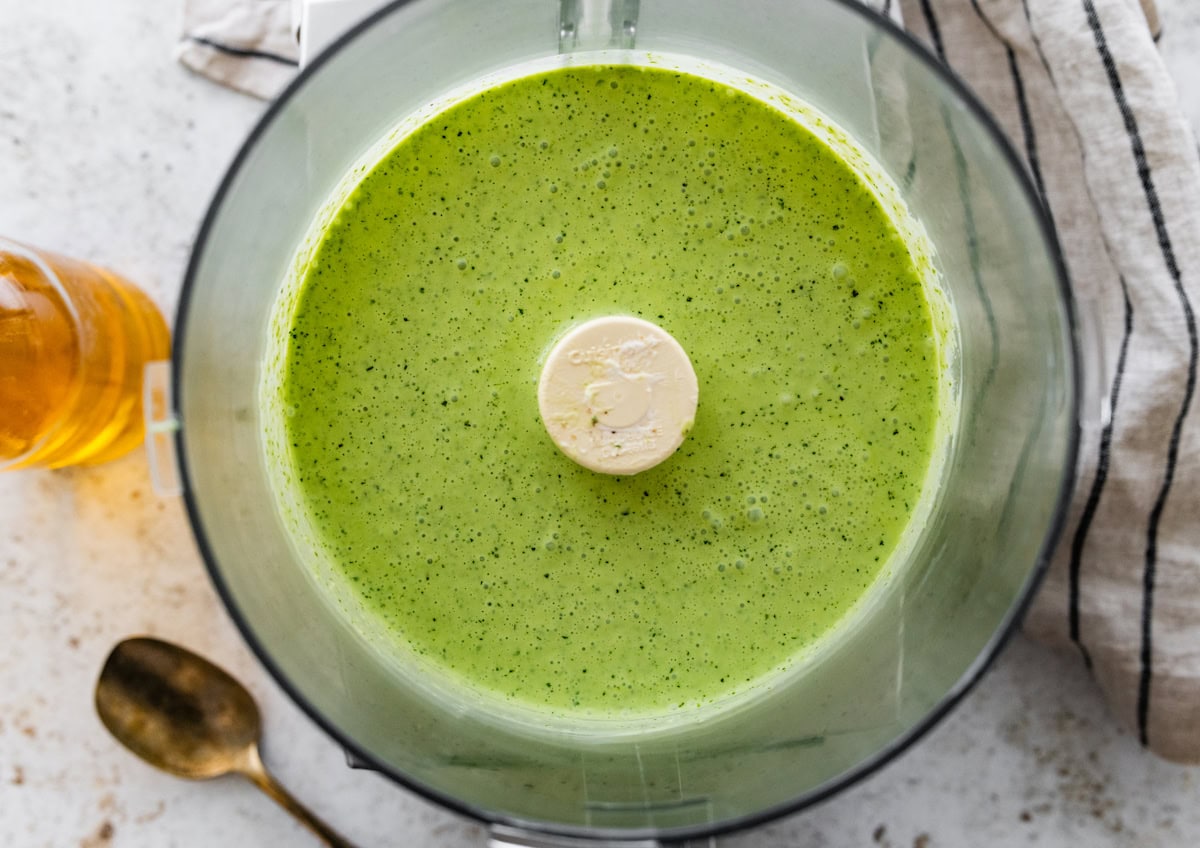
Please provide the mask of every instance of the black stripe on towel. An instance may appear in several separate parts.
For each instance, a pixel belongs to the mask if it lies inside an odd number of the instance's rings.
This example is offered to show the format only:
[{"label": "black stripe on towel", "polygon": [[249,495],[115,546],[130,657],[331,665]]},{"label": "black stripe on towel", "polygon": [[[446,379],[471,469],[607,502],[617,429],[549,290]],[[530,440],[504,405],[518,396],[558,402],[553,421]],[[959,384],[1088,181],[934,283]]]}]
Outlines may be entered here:
[{"label": "black stripe on towel", "polygon": [[1184,287],[1136,119],[1125,96],[1120,76],[1092,0],[1082,0],[1084,11],[1127,133],[1147,204],[1152,217],[1160,249],[1181,305],[1189,337],[1189,357],[1184,397],[1173,425],[1167,452],[1167,462],[1162,483],[1149,517],[1143,575],[1143,593],[1141,663],[1137,708],[1139,739],[1144,746],[1148,743],[1148,721],[1153,659],[1152,627],[1159,524],[1174,480],[1182,429],[1194,396],[1197,372],[1198,342],[1194,312]]},{"label": "black stripe on towel", "polygon": [[939,26],[936,17],[932,8],[930,0],[920,0],[920,4],[927,26],[930,36],[931,42],[939,59],[944,63],[946,62],[946,55]]},{"label": "black stripe on towel", "polygon": [[202,36],[188,35],[187,40],[206,46],[225,54],[243,58],[252,58],[261,59],[289,66],[298,67],[298,60],[270,52],[232,46]]},{"label": "black stripe on towel", "polygon": [[1091,656],[1081,639],[1079,605],[1082,556],[1088,532],[1095,516],[1108,475],[1114,424],[1125,367],[1129,341],[1133,331],[1134,313],[1124,275],[1119,275],[1124,303],[1124,329],[1108,403],[1108,418],[1101,431],[1097,467],[1088,496],[1071,544],[1069,567],[1069,635],[1080,651],[1088,669],[1092,667]]},{"label": "black stripe on towel", "polygon": [[973,283],[985,313],[990,339],[990,355],[987,369],[977,394],[976,407],[983,405],[978,400],[988,395],[999,366],[999,333],[993,305],[982,277],[982,264],[980,255],[978,231],[969,188],[970,178],[968,164],[958,141],[948,107],[942,102],[940,109],[942,120],[953,150],[955,169],[963,215],[963,222],[967,253]]},{"label": "black stripe on towel", "polygon": [[[973,282],[984,310],[989,331],[991,346],[990,360],[978,394],[980,399],[989,392],[998,368],[999,352],[999,336],[997,323],[992,302],[982,279],[982,271],[979,253],[979,239],[974,212],[968,187],[970,176],[967,162],[955,133],[953,122],[947,105],[943,102],[939,107],[941,118],[953,151],[955,168],[963,214],[963,221],[968,259],[971,269]],[[921,0],[921,6],[935,51],[942,62],[947,63],[939,25],[930,0]],[[915,157],[909,165],[915,175]]]},{"label": "black stripe on towel", "polygon": [[[1102,427],[1096,470],[1084,507],[1072,538],[1068,568],[1068,635],[1080,652],[1085,665],[1090,670],[1093,665],[1091,655],[1081,637],[1080,605],[1083,550],[1106,484],[1110,463],[1113,428],[1133,325],[1133,309],[1124,275],[1118,274],[1124,302],[1124,330],[1108,400],[1108,419]],[[977,0],[971,0],[972,7],[994,36],[1005,45],[1015,96],[1024,136],[1027,160],[1044,207],[1052,217],[1040,166],[1035,132],[1028,106],[1024,84],[1015,53],[1008,42],[982,11]],[[1033,31],[1027,3],[1021,0],[1030,34],[1052,86],[1058,89]]]},{"label": "black stripe on towel", "polygon": [[1004,47],[1013,85],[1016,103],[1021,124],[1026,157],[1042,206],[1049,210],[1046,188],[1041,170],[1035,131],[1030,112],[1025,88],[1016,54],[1006,38],[1000,33],[981,9],[977,0],[970,0],[973,10],[989,31]]},{"label": "black stripe on towel", "polygon": [[[1083,556],[1086,538],[1103,494],[1109,470],[1113,427],[1112,422],[1116,415],[1127,358],[1127,351],[1133,328],[1134,315],[1125,277],[1118,272],[1118,281],[1121,287],[1125,308],[1125,319],[1122,339],[1107,405],[1109,419],[1102,429],[1095,476],[1071,545],[1068,569],[1068,618],[1069,636],[1079,649],[1086,667],[1092,669],[1092,659],[1082,637],[1080,608]],[[1058,85],[1032,23],[1027,0],[1022,0],[1025,18],[1042,66],[1054,90],[1058,93]],[[1107,240],[1101,240],[1112,268],[1118,268]],[[1089,185],[1085,184],[1093,209],[1097,206]]]},{"label": "black stripe on towel", "polygon": [[1035,132],[1032,121],[1025,90],[1017,58],[1012,48],[1006,44],[1006,52],[1014,87],[1017,105],[1023,131],[1026,156],[1038,193],[1044,207],[1049,210],[1046,189],[1041,169]]}]

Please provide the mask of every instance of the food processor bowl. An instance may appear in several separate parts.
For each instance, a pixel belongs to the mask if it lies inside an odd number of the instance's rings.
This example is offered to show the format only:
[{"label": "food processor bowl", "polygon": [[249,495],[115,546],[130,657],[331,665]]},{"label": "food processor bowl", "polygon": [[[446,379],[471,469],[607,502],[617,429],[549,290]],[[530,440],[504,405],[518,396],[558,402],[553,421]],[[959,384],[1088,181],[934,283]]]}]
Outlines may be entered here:
[{"label": "food processor bowl", "polygon": [[[496,833],[619,841],[684,839],[747,827],[816,802],[876,769],[928,730],[977,680],[1019,618],[1040,576],[1064,519],[1077,449],[1077,368],[1071,298],[1054,233],[1025,171],[993,120],[955,77],[892,23],[850,0],[722,2],[718,0],[410,0],[388,6],[343,37],[300,74],[255,127],[220,186],[195,244],[180,304],[173,382],[180,428],[176,445],[188,513],[213,580],[245,638],[286,691],[357,760],[426,797],[490,824]],[[734,68],[789,92],[835,121],[878,163],[930,240],[956,328],[957,414],[934,507],[872,612],[799,674],[752,701],[670,730],[613,734],[531,733],[466,700],[450,707],[399,677],[324,598],[278,514],[263,442],[259,387],[268,352],[272,310],[314,221],[347,175],[407,116],[474,80],[532,61],[585,62],[597,50],[608,63],[653,54],[681,55]]]}]

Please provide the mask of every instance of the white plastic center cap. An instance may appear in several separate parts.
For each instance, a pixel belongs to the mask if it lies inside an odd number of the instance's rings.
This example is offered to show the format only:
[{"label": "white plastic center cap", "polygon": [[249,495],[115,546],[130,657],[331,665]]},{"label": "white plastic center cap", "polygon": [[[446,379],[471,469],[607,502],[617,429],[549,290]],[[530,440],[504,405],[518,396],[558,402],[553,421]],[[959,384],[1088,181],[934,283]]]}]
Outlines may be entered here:
[{"label": "white plastic center cap", "polygon": [[678,342],[663,329],[647,321],[631,316],[612,316],[590,320],[570,331],[549,353],[541,375],[537,394],[542,420],[552,440],[570,459],[596,472],[618,475],[632,475],[661,463],[675,452],[694,423],[698,397],[698,381],[688,356]]}]

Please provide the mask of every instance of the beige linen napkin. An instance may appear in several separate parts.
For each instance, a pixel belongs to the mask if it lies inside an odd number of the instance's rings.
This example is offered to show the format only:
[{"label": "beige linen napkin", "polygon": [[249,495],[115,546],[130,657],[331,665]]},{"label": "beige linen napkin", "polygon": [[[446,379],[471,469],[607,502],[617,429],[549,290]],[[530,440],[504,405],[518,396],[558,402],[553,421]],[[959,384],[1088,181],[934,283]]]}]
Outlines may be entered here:
[{"label": "beige linen napkin", "polygon": [[[1192,133],[1181,114],[1174,87],[1154,45],[1158,23],[1150,0],[871,0],[871,6],[899,20],[968,82],[997,117],[1028,166],[1033,182],[1055,222],[1066,256],[1086,338],[1083,353],[1094,400],[1085,408],[1078,478],[1068,524],[1025,625],[1028,632],[1046,643],[1071,649],[1087,664],[1118,717],[1151,749],[1170,759],[1200,763],[1200,420],[1194,404],[1198,351],[1195,309],[1200,300],[1200,160]],[[270,96],[291,77],[294,40],[288,2],[187,0],[188,38],[180,48],[180,60],[202,73],[260,96]]]},{"label": "beige linen napkin", "polygon": [[1182,116],[1174,87],[1153,43],[1158,16],[1148,0],[902,0],[905,25],[966,80],[997,117],[1026,162],[1059,233],[1079,305],[1088,383],[1097,395],[1084,410],[1078,480],[1068,524],[1025,625],[1031,636],[1075,651],[1091,671],[1117,715],[1149,748],[1174,761],[1200,762],[1200,423],[1194,401],[1198,353],[1195,309],[1200,300],[1200,162],[1193,133]]}]

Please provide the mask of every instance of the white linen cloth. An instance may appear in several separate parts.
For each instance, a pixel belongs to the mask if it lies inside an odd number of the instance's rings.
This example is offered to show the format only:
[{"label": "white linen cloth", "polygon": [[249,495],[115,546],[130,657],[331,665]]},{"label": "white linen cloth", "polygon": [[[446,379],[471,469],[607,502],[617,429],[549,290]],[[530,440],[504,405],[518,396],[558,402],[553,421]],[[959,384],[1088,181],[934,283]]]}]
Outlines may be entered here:
[{"label": "white linen cloth", "polygon": [[[870,5],[902,23],[963,78],[999,119],[1026,165],[1059,233],[1083,319],[1099,328],[1099,342],[1083,352],[1103,399],[1085,411],[1078,477],[1069,521],[1025,625],[1031,636],[1073,651],[1087,664],[1118,718],[1148,747],[1173,761],[1200,762],[1200,425],[1195,400],[1198,348],[1195,310],[1200,301],[1200,156],[1154,42],[1158,25],[1152,0],[869,0]],[[190,68],[262,98],[275,94],[294,74],[295,32],[288,0],[186,0],[186,34],[177,54]]]},{"label": "white linen cloth", "polygon": [[175,56],[184,66],[215,81],[261,99],[272,99],[296,74],[299,63],[299,49],[297,35],[299,4],[289,0],[184,0],[183,35],[175,48]]}]

